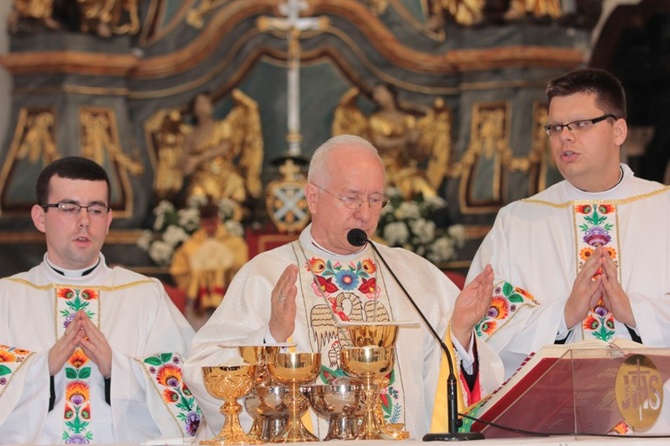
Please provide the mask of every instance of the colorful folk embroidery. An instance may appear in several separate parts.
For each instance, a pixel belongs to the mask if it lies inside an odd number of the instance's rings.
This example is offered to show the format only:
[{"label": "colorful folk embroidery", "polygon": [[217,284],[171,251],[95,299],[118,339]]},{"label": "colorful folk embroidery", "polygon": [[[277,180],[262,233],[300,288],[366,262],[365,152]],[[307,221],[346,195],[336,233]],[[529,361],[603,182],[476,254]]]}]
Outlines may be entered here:
[{"label": "colorful folk embroidery", "polygon": [[[93,434],[91,428],[92,412],[90,402],[90,390],[91,364],[89,359],[82,349],[77,347],[65,365],[65,389],[64,428],[62,439],[66,444],[87,444],[93,442]],[[82,289],[64,287],[56,289],[57,303],[57,334],[58,338],[62,337],[77,312],[82,311],[97,325],[99,314],[99,294],[98,290],[88,288]]]},{"label": "colorful folk embroidery", "polygon": [[182,378],[182,371],[181,367],[182,359],[178,353],[161,353],[163,354],[148,357],[143,360],[143,364],[148,372],[153,378],[156,384],[156,388],[166,405],[179,421],[181,429],[187,434],[194,437],[202,419],[202,413],[188,387]]},{"label": "colorful folk embroidery", "polygon": [[8,385],[14,373],[22,366],[25,361],[33,352],[4,345],[0,345],[0,397]]},{"label": "colorful folk embroidery", "polygon": [[[618,244],[616,224],[616,206],[612,204],[600,203],[578,203],[573,206],[577,238],[577,270],[579,271],[597,247],[602,246],[618,267],[619,262],[618,253]],[[606,308],[601,298],[596,305],[588,313],[582,324],[582,328],[585,338],[591,337],[605,341],[610,341],[615,334],[613,314]],[[597,274],[603,273],[599,270]]]},{"label": "colorful folk embroidery", "polygon": [[494,286],[491,305],[486,315],[478,324],[475,328],[478,336],[486,341],[496,332],[506,324],[522,307],[534,307],[539,305],[533,296],[522,288],[515,287],[507,281]]}]

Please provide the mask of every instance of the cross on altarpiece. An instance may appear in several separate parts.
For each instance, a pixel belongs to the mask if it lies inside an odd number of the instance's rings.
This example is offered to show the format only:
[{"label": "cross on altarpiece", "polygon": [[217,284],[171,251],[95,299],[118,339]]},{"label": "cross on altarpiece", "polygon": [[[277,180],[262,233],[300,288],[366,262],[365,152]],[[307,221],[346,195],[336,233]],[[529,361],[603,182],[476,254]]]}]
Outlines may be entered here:
[{"label": "cross on altarpiece", "polygon": [[302,32],[307,31],[321,31],[329,27],[329,20],[326,16],[318,17],[300,17],[300,12],[307,9],[307,3],[303,0],[289,0],[278,7],[280,11],[286,18],[270,17],[260,17],[257,22],[258,28],[262,31],[280,31],[286,34],[288,51],[287,60],[288,67],[287,72],[287,89],[288,99],[287,103],[288,125],[287,140],[289,144],[288,156],[298,157],[302,154],[300,144],[302,137],[300,130],[300,114],[299,110],[300,104],[300,58],[301,48],[299,40]]}]

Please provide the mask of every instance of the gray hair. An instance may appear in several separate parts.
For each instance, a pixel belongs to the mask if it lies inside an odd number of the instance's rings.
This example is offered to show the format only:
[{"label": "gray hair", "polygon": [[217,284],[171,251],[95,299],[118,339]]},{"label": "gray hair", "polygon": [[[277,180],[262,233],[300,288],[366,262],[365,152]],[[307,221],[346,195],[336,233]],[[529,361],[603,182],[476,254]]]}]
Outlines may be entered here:
[{"label": "gray hair", "polygon": [[333,151],[339,147],[348,146],[356,146],[375,155],[383,166],[383,162],[376,148],[367,140],[359,136],[347,134],[343,134],[332,137],[326,141],[316,149],[311,159],[307,177],[307,181],[311,183],[318,179],[320,180],[319,184],[323,184],[328,182],[328,161]]}]

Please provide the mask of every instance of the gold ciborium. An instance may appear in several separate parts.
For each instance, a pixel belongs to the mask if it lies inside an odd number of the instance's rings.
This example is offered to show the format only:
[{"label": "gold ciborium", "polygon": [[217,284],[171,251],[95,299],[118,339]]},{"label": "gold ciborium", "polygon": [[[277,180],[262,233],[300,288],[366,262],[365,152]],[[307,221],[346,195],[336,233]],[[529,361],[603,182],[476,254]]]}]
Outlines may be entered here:
[{"label": "gold ciborium", "polygon": [[278,352],[268,356],[268,369],[272,377],[281,384],[289,386],[290,392],[282,398],[289,410],[289,416],[285,427],[279,435],[272,439],[273,442],[297,442],[316,441],[320,440],[303,425],[301,417],[307,410],[309,406],[308,400],[301,392],[300,387],[312,384],[318,376],[321,365],[321,353]]},{"label": "gold ciborium", "polygon": [[378,380],[391,371],[393,367],[394,347],[365,346],[341,349],[340,356],[342,368],[349,376],[363,380],[364,384],[364,390],[365,410],[363,418],[363,423],[356,438],[360,440],[387,439],[382,430],[375,410],[379,397],[379,387]]},{"label": "gold ciborium", "polygon": [[[254,382],[253,387],[255,389],[261,387],[272,386],[276,385],[269,372],[267,366],[267,357],[271,354],[276,353],[280,351],[281,346],[275,345],[261,344],[263,345],[250,345],[238,346],[240,354],[246,363],[256,365],[256,369],[253,378]],[[265,437],[267,434],[267,425],[270,420],[266,419],[263,411],[254,406],[262,403],[253,392],[245,399],[245,407],[253,419],[253,423],[248,433],[248,435],[259,440],[269,440]],[[278,419],[273,419],[274,424],[277,424]]]},{"label": "gold ciborium", "polygon": [[320,417],[329,421],[328,433],[323,441],[334,439],[339,440],[352,440],[357,438],[359,427],[359,421],[365,413],[365,407],[363,401],[363,388],[362,384],[341,383],[343,384],[314,385],[308,398],[311,406],[316,414]]},{"label": "gold ciborium", "polygon": [[247,435],[241,427],[239,417],[242,407],[236,400],[250,393],[253,386],[253,378],[255,371],[255,365],[243,365],[225,366],[210,366],[202,367],[203,380],[206,388],[210,395],[225,401],[219,410],[225,417],[224,424],[219,434],[213,439],[199,441],[203,445],[248,445],[261,443],[260,441]]},{"label": "gold ciborium", "polygon": [[254,423],[248,435],[253,436],[264,442],[269,442],[280,434],[285,427],[289,416],[289,410],[287,406],[283,401],[284,396],[290,392],[289,386],[259,386],[254,388],[251,392],[245,399],[245,407],[248,413],[254,417]]}]

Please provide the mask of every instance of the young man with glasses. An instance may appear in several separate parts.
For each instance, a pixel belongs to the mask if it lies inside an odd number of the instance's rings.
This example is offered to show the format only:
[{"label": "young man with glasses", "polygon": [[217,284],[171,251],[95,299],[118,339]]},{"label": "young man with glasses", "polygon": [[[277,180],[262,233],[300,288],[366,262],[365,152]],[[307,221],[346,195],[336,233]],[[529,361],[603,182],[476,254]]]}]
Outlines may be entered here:
[{"label": "young man with glasses", "polygon": [[[305,193],[312,219],[297,241],[258,255],[241,268],[231,283],[221,304],[194,339],[194,354],[185,367],[187,381],[200,403],[212,433],[218,432],[224,420],[219,414],[220,401],[210,396],[203,385],[201,366],[222,363],[227,360],[232,350],[220,348],[222,344],[294,343],[297,352],[321,352],[322,364],[318,385],[344,377],[339,360],[339,351],[351,343],[345,332],[336,326],[336,322],[421,321],[419,316],[387,268],[369,245],[354,246],[347,240],[351,229],[360,229],[370,238],[375,233],[382,207],[386,204],[384,167],[376,149],[366,140],[352,135],[341,135],[330,139],[316,150],[311,160]],[[473,327],[489,306],[493,274],[489,267],[462,292],[434,265],[410,251],[379,245],[378,249],[440,336],[455,344],[462,369],[472,379],[464,389],[465,402],[472,402],[497,386],[502,376],[502,366],[496,356],[484,345],[475,347]],[[415,439],[429,431],[436,392],[446,388],[446,380],[438,381],[442,351],[425,326],[401,329],[396,346],[396,365],[384,398],[384,410],[387,423],[399,423]],[[322,439],[327,433],[327,422],[312,417],[314,434]],[[446,405],[439,405],[437,420],[447,424]],[[477,374],[477,364],[482,364],[481,373]],[[243,416],[243,422],[248,426],[249,418]]]},{"label": "young man with glasses", "polygon": [[494,293],[495,309],[480,324],[482,338],[499,353],[505,365],[507,378],[514,372],[527,355],[549,344],[598,339],[609,342],[619,338],[627,338],[651,347],[670,347],[670,273],[670,188],[658,183],[636,178],[630,168],[621,162],[621,148],[627,137],[625,94],[620,82],[607,71],[596,69],[579,69],[550,81],[546,90],[549,103],[546,129],[554,160],[565,180],[532,197],[509,204],[500,210],[493,227],[476,254],[468,275],[470,281],[489,263],[496,272]]},{"label": "young man with glasses", "polygon": [[112,220],[109,179],[104,169],[92,161],[79,157],[65,157],[46,166],[38,178],[36,187],[37,201],[30,212],[36,229],[45,234],[47,251],[42,262],[31,270],[0,280],[0,437],[4,442],[40,444],[71,443],[137,443],[159,438],[195,435],[202,414],[182,379],[181,365],[189,351],[193,329],[170,300],[160,282],[119,267],[109,268],[101,251]]}]

